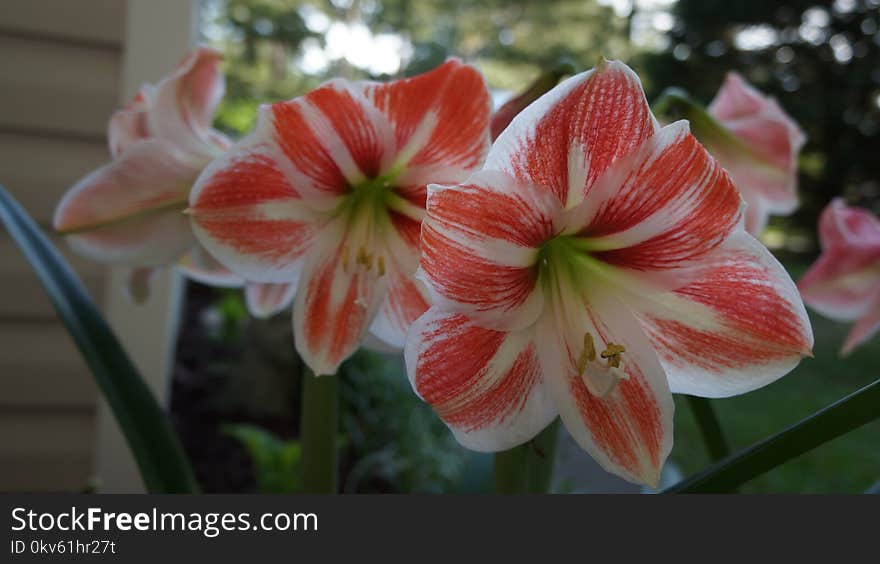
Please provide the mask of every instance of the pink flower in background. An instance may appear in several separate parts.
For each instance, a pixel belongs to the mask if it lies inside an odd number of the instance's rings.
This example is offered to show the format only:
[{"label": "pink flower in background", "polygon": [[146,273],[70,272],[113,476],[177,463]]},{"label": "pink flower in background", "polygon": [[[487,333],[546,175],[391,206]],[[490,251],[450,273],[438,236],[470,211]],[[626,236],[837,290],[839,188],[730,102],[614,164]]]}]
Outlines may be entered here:
[{"label": "pink flower in background", "polygon": [[746,82],[739,74],[731,71],[708,109],[709,114],[727,130],[717,134],[707,132],[699,138],[719,162],[729,173],[747,204],[746,215],[746,230],[756,236],[763,230],[770,215],[788,215],[798,207],[797,184],[797,158],[806,138],[799,126],[779,105],[776,100],[765,96]]},{"label": "pink flower in background", "polygon": [[420,232],[428,182],[460,182],[482,162],[489,143],[490,97],[481,74],[473,68],[452,59],[436,69],[413,78],[386,83],[355,83],[336,79],[295,100],[261,107],[256,130],[208,167],[200,177],[190,197],[190,215],[197,238],[220,262],[242,277],[263,282],[286,283],[298,285],[294,306],[294,331],[298,352],[316,374],[332,374],[368,335],[395,347],[402,347],[408,325],[428,308],[426,298],[412,276],[418,265]]},{"label": "pink flower in background", "polygon": [[519,114],[493,144],[483,169],[460,184],[430,186],[422,237],[421,277],[432,291],[433,306],[412,325],[405,352],[409,376],[416,392],[434,408],[464,446],[485,452],[507,449],[530,440],[558,415],[577,442],[607,469],[631,481],[655,484],[672,444],[673,392],[719,397],[751,391],[789,372],[812,347],[812,334],[804,308],[793,282],[772,255],[741,227],[741,200],[728,175],[690,134],[686,121],[660,128],[647,105],[638,77],[621,62],[603,62],[599,67],[566,80]]},{"label": "pink flower in background", "polygon": [[175,71],[155,85],[144,85],[131,103],[113,116],[110,121],[108,135],[113,160],[80,180],[65,195],[57,208],[54,220],[55,229],[68,236],[69,243],[79,253],[98,261],[141,268],[163,266],[175,261],[197,243],[182,211],[186,208],[190,187],[206,164],[228,147],[228,140],[210,127],[214,111],[222,96],[224,88],[223,77],[219,70],[220,54],[202,46],[186,57]]},{"label": "pink flower in background", "polygon": [[798,286],[805,303],[823,315],[836,321],[856,321],[841,350],[841,354],[847,355],[874,336],[880,327],[880,219],[866,210],[850,207],[841,199],[835,199],[825,209],[820,217],[819,230],[822,253],[799,282]]},{"label": "pink flower in background", "polygon": [[[206,47],[199,47],[187,56],[174,72],[154,85],[145,84],[130,103],[112,116],[108,129],[108,139],[113,160],[76,183],[66,194],[56,209],[54,228],[65,235],[74,250],[97,261],[132,267],[128,292],[137,301],[147,300],[151,278],[163,267],[174,263],[191,278],[210,285],[232,287],[243,286],[245,282],[230,273],[200,249],[184,214],[191,186],[204,167],[230,146],[230,141],[211,127],[215,110],[224,93],[224,80],[219,68],[221,54]],[[278,300],[286,295],[282,289],[264,289],[248,284],[248,302],[254,315],[264,317],[286,307]]]}]

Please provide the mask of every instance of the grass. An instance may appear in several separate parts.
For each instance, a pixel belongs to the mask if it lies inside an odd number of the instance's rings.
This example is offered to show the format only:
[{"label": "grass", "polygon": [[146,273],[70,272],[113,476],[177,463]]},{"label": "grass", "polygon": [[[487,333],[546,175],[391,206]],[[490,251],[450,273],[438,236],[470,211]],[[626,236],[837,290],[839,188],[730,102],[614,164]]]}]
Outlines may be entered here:
[{"label": "grass", "polygon": [[[880,337],[868,343],[845,359],[839,358],[838,351],[849,330],[849,325],[837,323],[810,312],[815,337],[814,358],[803,360],[796,369],[775,383],[752,393],[712,402],[732,449],[736,450],[777,432],[880,377]],[[744,485],[740,490],[745,493],[861,493],[880,480],[880,421],[875,421],[783,465]],[[675,444],[671,457],[686,475],[698,471],[710,461],[686,398],[676,397]],[[803,270],[797,266],[791,269],[796,274]]]}]

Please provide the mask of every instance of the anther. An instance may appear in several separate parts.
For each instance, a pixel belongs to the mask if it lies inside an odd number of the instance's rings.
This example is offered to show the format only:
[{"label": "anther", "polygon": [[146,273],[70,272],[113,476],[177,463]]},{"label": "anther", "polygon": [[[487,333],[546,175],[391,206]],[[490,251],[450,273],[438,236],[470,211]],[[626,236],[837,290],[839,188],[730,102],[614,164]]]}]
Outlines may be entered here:
[{"label": "anther", "polygon": [[607,359],[607,366],[616,368],[620,367],[621,358],[621,354],[625,352],[625,347],[621,345],[609,342],[605,350],[600,353],[601,358]]},{"label": "anther", "polygon": [[377,263],[378,275],[380,277],[384,276],[385,272],[386,272],[385,267],[385,265],[384,256],[380,255],[377,259]]}]

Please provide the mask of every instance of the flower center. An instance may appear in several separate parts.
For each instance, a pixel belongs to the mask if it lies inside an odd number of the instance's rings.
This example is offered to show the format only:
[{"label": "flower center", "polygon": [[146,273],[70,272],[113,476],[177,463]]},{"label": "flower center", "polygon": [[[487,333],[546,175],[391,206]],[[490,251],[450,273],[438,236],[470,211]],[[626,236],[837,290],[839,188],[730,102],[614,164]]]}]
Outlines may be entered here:
[{"label": "flower center", "polygon": [[[597,249],[588,238],[562,235],[553,238],[544,243],[538,251],[539,282],[549,303],[554,307],[554,315],[575,319],[582,314],[576,310],[587,306],[583,298],[587,283],[603,283],[609,276],[608,267],[601,261],[590,255],[590,251]],[[608,341],[601,352],[597,352],[596,342],[591,332],[585,331],[576,365],[577,371],[593,395],[601,397],[611,392],[620,380],[625,380],[628,376],[624,369],[624,355],[627,349],[622,345]],[[593,370],[586,370],[592,364]]]},{"label": "flower center", "polygon": [[370,273],[375,265],[377,277],[385,276],[386,270],[386,262],[388,230],[392,229],[389,211],[399,197],[393,189],[395,175],[387,175],[368,179],[354,186],[349,194],[340,204],[336,211],[337,217],[342,217],[346,224],[346,240],[342,247],[341,258],[344,271],[353,268],[362,267]]}]

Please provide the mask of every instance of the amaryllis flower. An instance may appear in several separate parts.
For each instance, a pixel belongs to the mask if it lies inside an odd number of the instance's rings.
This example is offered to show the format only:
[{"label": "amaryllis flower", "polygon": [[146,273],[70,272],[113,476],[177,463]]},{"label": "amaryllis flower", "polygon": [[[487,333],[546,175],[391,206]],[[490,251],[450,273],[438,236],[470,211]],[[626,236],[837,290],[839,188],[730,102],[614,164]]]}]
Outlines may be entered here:
[{"label": "amaryllis flower", "polygon": [[765,96],[746,82],[739,74],[731,71],[707,111],[724,129],[717,131],[709,129],[697,131],[700,139],[731,176],[747,204],[746,215],[746,230],[757,236],[764,228],[770,215],[788,215],[798,207],[797,184],[797,158],[806,138],[799,126],[780,106],[776,100]]},{"label": "amaryllis flower", "polygon": [[[131,267],[128,290],[136,302],[148,298],[150,281],[163,266],[174,264],[189,277],[210,285],[233,287],[246,285],[243,279],[233,275],[200,249],[184,214],[191,186],[204,167],[232,143],[211,126],[215,110],[224,93],[224,80],[219,68],[221,54],[206,47],[199,47],[187,56],[173,72],[155,85],[145,84],[130,103],[112,116],[107,131],[112,160],[76,183],[64,196],[55,213],[54,228],[65,235],[74,250],[94,260]],[[286,306],[287,289],[248,284],[246,292],[252,313],[263,318]]]},{"label": "amaryllis flower", "polygon": [[826,208],[820,217],[819,230],[822,254],[800,281],[798,285],[805,302],[821,314],[834,320],[855,322],[840,352],[845,356],[875,335],[880,327],[880,219],[866,210],[847,206],[843,200],[835,199]]},{"label": "amaryllis flower", "polygon": [[294,305],[294,332],[298,351],[316,374],[331,374],[359,346],[367,331],[386,344],[401,347],[409,324],[427,308],[426,296],[411,276],[418,266],[420,228],[428,182],[459,182],[481,163],[489,144],[488,128],[491,101],[482,76],[473,68],[453,59],[430,72],[408,79],[381,84],[334,80],[297,99],[260,108],[257,129],[204,171],[191,193],[189,213],[198,239],[216,258],[241,277],[262,282],[299,283]]},{"label": "amaryllis flower", "polygon": [[422,236],[421,278],[431,287],[433,305],[411,328],[405,352],[409,376],[416,392],[433,407],[463,445],[481,451],[500,451],[530,440],[558,415],[577,442],[607,469],[631,481],[654,484],[672,444],[673,392],[716,397],[746,392],[773,381],[793,368],[811,350],[812,336],[804,308],[793,282],[772,255],[741,227],[741,200],[728,175],[679,121],[661,129],[648,108],[638,77],[623,63],[605,61],[595,69],[566,80],[517,116],[492,146],[483,169],[458,185],[430,185]]},{"label": "amaryllis flower", "polygon": [[223,94],[224,82],[218,67],[221,55],[211,49],[200,47],[186,57],[175,71],[154,85],[146,84],[126,107],[114,114],[109,123],[108,138],[113,160],[80,180],[65,195],[55,212],[54,228],[66,236],[73,249],[94,260],[133,267],[132,281],[141,293],[154,268],[171,264],[197,244],[184,213],[191,185],[207,163],[229,146],[229,140],[210,127],[214,112]]}]

